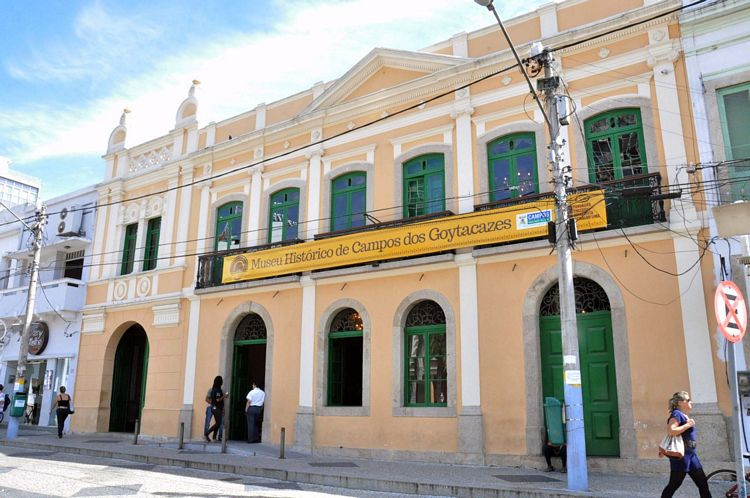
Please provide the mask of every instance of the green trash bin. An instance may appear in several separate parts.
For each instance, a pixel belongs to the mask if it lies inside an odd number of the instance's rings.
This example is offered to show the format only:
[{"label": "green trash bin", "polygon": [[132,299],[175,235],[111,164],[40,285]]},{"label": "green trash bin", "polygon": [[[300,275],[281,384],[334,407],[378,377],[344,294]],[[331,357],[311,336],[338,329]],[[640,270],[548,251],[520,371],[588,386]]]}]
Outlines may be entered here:
[{"label": "green trash bin", "polygon": [[546,397],[544,403],[544,407],[547,435],[547,439],[549,443],[556,446],[560,446],[565,444],[565,433],[563,421],[563,413],[562,402],[556,398],[552,397]]},{"label": "green trash bin", "polygon": [[27,393],[14,393],[13,399],[11,404],[10,417],[22,417],[24,414],[27,398]]}]

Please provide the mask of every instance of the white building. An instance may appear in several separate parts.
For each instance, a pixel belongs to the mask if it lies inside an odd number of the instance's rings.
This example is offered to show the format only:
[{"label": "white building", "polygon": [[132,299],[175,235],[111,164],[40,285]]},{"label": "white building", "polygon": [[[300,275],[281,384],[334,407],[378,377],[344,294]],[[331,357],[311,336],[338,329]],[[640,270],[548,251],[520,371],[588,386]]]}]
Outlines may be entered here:
[{"label": "white building", "polygon": [[[689,85],[687,89],[692,105],[695,135],[700,163],[696,167],[696,176],[700,173],[704,182],[704,212],[708,219],[712,237],[719,236],[711,207],[741,201],[750,201],[750,3],[745,0],[715,0],[687,9],[680,14],[683,47]],[[748,296],[747,268],[739,260],[748,254],[745,237],[734,237],[712,246],[715,284],[726,279],[732,279]],[[748,356],[750,349],[739,344],[736,357],[738,370],[745,370],[750,363]],[[713,332],[718,354],[723,357],[725,340],[718,328]],[[750,427],[750,417],[745,411],[745,427]],[[693,1],[684,0],[685,6]],[[742,440],[734,436],[731,441]]]},{"label": "white building", "polygon": [[[33,412],[31,423],[42,425],[56,424],[52,406],[55,391],[64,385],[73,394],[80,337],[81,310],[85,302],[86,283],[89,271],[86,264],[90,262],[97,192],[93,186],[52,199],[46,203],[48,219],[44,232],[34,317],[27,375],[28,384],[36,395],[37,405]],[[15,380],[21,333],[27,302],[29,277],[28,270],[31,260],[31,233],[18,222],[5,224],[16,219],[7,210],[0,213],[0,338],[0,383],[11,387]],[[35,205],[27,204],[21,209],[13,209],[18,216],[25,219],[35,214]]]},{"label": "white building", "polygon": [[[0,156],[0,202],[9,207],[25,204],[30,204],[35,205],[38,200],[39,192],[41,183],[39,179],[16,172],[10,170],[11,160]],[[0,211],[4,209],[0,204]]]}]

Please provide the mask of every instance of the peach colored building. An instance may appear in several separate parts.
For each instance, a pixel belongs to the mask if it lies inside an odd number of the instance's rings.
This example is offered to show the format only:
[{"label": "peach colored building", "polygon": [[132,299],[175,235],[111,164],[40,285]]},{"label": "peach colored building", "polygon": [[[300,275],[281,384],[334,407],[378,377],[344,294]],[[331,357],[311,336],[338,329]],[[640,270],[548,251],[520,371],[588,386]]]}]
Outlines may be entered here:
[{"label": "peach colored building", "polygon": [[[125,113],[110,137],[100,194],[92,272],[82,330],[74,431],[132,431],[138,418],[143,435],[175,437],[182,421],[193,438],[203,437],[206,393],[215,375],[223,375],[230,396],[228,437],[245,439],[244,398],[252,378],[267,391],[261,439],[278,444],[281,427],[295,448],[322,453],[464,462],[521,463],[540,454],[545,434],[544,397],[560,397],[562,388],[556,261],[545,235],[450,247],[448,229],[422,252],[400,253],[383,241],[409,237],[432,223],[453,223],[505,209],[518,232],[539,220],[520,216],[551,192],[544,123],[497,27],[491,26],[432,45],[419,52],[375,48],[340,78],[222,121],[200,126],[195,85],[177,111],[174,130],[145,143],[126,148]],[[565,165],[571,167],[573,187],[604,189],[608,225],[580,236],[574,254],[588,452],[591,457],[615,457],[630,461],[654,458],[667,414],[666,401],[676,389],[689,389],[695,402],[704,460],[728,460],[726,416],[731,412],[713,314],[706,311],[713,291],[712,266],[703,256],[706,239],[701,202],[684,188],[681,198],[666,202],[650,198],[695,180],[686,166],[697,160],[691,127],[691,110],[676,14],[658,16],[681,2],[567,0],[506,21],[522,58],[535,40],[555,49],[555,64],[575,113],[563,129]],[[326,256],[320,247],[344,241],[357,253],[380,251],[382,257],[361,261]],[[301,270],[286,265],[293,259],[329,262]]]}]

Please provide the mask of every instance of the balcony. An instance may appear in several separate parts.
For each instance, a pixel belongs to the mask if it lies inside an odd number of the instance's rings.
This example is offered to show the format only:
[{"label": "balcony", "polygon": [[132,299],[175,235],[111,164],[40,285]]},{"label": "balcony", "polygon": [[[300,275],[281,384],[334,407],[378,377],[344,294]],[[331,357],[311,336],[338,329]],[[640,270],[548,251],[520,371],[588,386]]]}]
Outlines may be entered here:
[{"label": "balcony", "polygon": [[[429,215],[374,224],[326,233],[316,234],[314,242],[304,243],[300,240],[215,252],[199,256],[196,284],[196,290],[224,285],[222,278],[224,257],[246,254],[247,258],[233,258],[233,267],[228,278],[235,282],[295,274],[301,271],[315,271],[367,264],[376,265],[382,261],[434,255],[451,251],[458,247],[474,247],[509,244],[546,237],[546,222],[534,232],[526,232],[534,236],[516,240],[503,239],[499,234],[483,239],[479,237],[458,245],[451,246],[436,238],[421,236],[420,244],[428,244],[411,253],[407,251],[386,253],[380,258],[382,247],[378,246],[377,253],[367,259],[347,258],[335,259],[331,248],[327,261],[304,267],[287,266],[300,260],[293,255],[279,255],[271,250],[302,243],[303,251],[324,253],[321,248],[336,245],[354,244],[339,255],[344,256],[364,252],[355,248],[359,242],[355,239],[370,240],[369,247],[389,241],[389,237],[400,228],[410,233],[403,237],[402,242],[421,228],[439,225],[446,222],[452,227],[439,233],[456,235],[461,224],[470,224],[469,218],[482,219],[507,215],[497,209],[515,206],[520,206],[554,198],[554,194],[550,192],[493,202],[475,206],[475,213],[455,216],[450,210]],[[661,196],[661,177],[659,173],[652,173],[594,185],[587,185],[572,189],[571,193],[581,193],[604,190],[604,200],[606,204],[607,226],[598,230],[616,229],[651,224],[657,221],[667,221]],[[511,227],[511,220],[505,220],[501,225],[485,224],[479,230],[462,227],[463,233],[476,234],[491,230],[501,230]],[[234,266],[240,259],[243,270],[235,274]],[[270,258],[267,262],[249,265],[248,260],[259,260]],[[268,250],[270,255],[252,255],[256,252]],[[478,212],[495,210],[479,217]],[[421,225],[415,229],[405,228],[417,224]],[[403,247],[411,242],[394,245]],[[251,266],[251,273],[243,273]],[[264,271],[269,267],[273,267],[273,271]],[[358,244],[360,249],[368,244]],[[374,237],[383,239],[372,242]],[[290,246],[290,251],[294,252],[296,248]],[[528,210],[540,209],[530,206]]]},{"label": "balcony", "polygon": [[[604,190],[605,196],[607,219],[607,227],[600,230],[618,229],[651,224],[657,222],[665,222],[664,200],[652,200],[651,197],[662,194],[661,179],[660,173],[645,174],[630,176],[624,179],[605,182],[594,185],[585,185],[568,190],[570,194],[600,189]],[[519,205],[539,200],[554,198],[554,193],[548,192],[506,200],[491,202],[475,206],[475,211],[479,211]]]},{"label": "balcony", "polygon": [[[59,312],[78,312],[84,307],[86,287],[82,281],[68,278],[42,283],[37,289],[35,304],[35,314],[39,314]],[[28,287],[24,286],[0,291],[0,318],[24,316],[27,303]]]}]

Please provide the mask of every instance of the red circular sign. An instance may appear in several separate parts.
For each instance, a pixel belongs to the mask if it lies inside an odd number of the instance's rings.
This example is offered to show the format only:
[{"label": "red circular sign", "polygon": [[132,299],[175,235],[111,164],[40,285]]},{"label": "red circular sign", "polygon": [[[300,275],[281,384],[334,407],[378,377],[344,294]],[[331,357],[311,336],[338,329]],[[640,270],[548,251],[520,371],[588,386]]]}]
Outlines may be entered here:
[{"label": "red circular sign", "polygon": [[715,311],[717,322],[724,336],[731,342],[735,343],[741,341],[746,331],[748,318],[747,309],[744,298],[739,288],[732,281],[722,281],[718,286],[715,293]]}]

